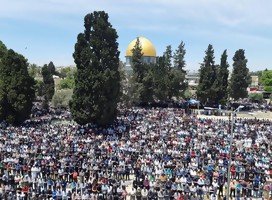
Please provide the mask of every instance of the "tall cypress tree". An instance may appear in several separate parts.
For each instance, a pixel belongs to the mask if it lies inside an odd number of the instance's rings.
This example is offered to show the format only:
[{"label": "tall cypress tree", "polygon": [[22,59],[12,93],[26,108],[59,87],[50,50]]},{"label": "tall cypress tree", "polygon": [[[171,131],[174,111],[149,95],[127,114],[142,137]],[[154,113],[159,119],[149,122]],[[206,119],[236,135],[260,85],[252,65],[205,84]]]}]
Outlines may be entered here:
[{"label": "tall cypress tree", "polygon": [[165,72],[166,72],[164,76],[165,76],[165,81],[167,85],[167,95],[168,99],[171,99],[173,95],[172,85],[171,82],[173,79],[172,74],[171,72],[173,67],[172,66],[172,61],[173,57],[172,53],[172,49],[171,45],[169,45],[166,47],[166,51],[163,53],[164,63],[164,68]]},{"label": "tall cypress tree", "polygon": [[43,83],[43,93],[45,100],[46,104],[49,101],[51,101],[55,91],[55,85],[53,77],[54,70],[52,69],[52,65],[49,65],[45,64],[42,68]]},{"label": "tall cypress tree", "polygon": [[171,69],[171,70],[169,74],[169,94],[168,92],[170,101],[172,97],[176,97],[178,98],[183,95],[187,87],[187,83],[184,82],[185,78],[185,73],[179,70],[175,69]]},{"label": "tall cypress tree", "polygon": [[145,66],[143,60],[143,55],[142,48],[140,42],[139,37],[137,37],[136,42],[133,49],[131,50],[132,52],[132,58],[131,62],[132,62],[133,75],[136,82],[137,83],[142,83],[143,81],[144,76],[146,72]]},{"label": "tall cypress tree", "polygon": [[172,80],[173,95],[179,97],[177,96],[183,95],[188,86],[188,84],[189,83],[185,82],[185,77],[186,73],[185,69],[184,69],[186,65],[185,56],[186,53],[185,44],[182,40],[175,52],[173,58],[174,67],[172,70],[173,77]]},{"label": "tall cypress tree", "polygon": [[220,65],[218,70],[218,74],[217,74],[215,83],[213,87],[216,92],[214,95],[216,95],[216,102],[220,103],[224,103],[227,101],[228,93],[228,79],[229,71],[228,69],[229,65],[227,61],[227,50],[224,50],[223,55],[222,53]]},{"label": "tall cypress tree", "polygon": [[171,45],[168,45],[166,48],[166,50],[163,55],[165,64],[165,68],[166,68],[169,73],[172,67],[172,60],[173,58],[172,53],[172,49]]},{"label": "tall cypress tree", "polygon": [[132,50],[132,60],[133,78],[133,82],[134,82],[132,87],[133,95],[132,97],[135,104],[143,104],[148,103],[154,101],[153,98],[153,85],[152,68],[150,64],[144,63],[142,49],[139,38],[137,38],[133,49]]},{"label": "tall cypress tree", "polygon": [[154,94],[156,98],[157,99],[161,101],[166,101],[168,98],[168,89],[169,85],[168,83],[169,81],[168,70],[165,66],[165,57],[161,56],[156,58],[156,63],[153,68],[154,68],[153,73],[153,84]]},{"label": "tall cypress tree", "polygon": [[54,64],[51,60],[48,65],[48,69],[50,73],[50,74],[55,75],[57,75],[56,69]]},{"label": "tall cypress tree", "polygon": [[185,58],[186,51],[185,47],[185,44],[182,40],[175,52],[173,57],[174,61],[174,68],[181,71],[185,73],[185,70],[184,69],[186,65]]},{"label": "tall cypress tree", "polygon": [[173,96],[174,97],[178,97],[182,95],[182,94],[185,90],[187,85],[184,81],[185,79],[185,72],[184,68],[185,66],[185,62],[184,58],[185,54],[184,44],[182,41],[181,43],[176,51],[175,52],[173,57],[172,53],[172,49],[170,45],[166,46],[166,51],[164,52],[163,57],[159,57],[157,58],[157,62],[154,69],[154,92],[157,99],[165,101],[166,100],[171,100]]},{"label": "tall cypress tree", "polygon": [[154,102],[154,83],[153,79],[154,79],[153,75],[154,73],[153,69],[154,65],[152,64],[150,64],[144,63],[144,68],[145,66],[146,71],[145,75],[143,79],[142,89],[141,98],[141,102],[150,103]]},{"label": "tall cypress tree", "polygon": [[248,94],[247,89],[251,81],[251,76],[250,78],[249,70],[247,67],[247,60],[245,56],[245,51],[242,49],[240,49],[236,51],[234,56],[233,59],[233,70],[231,76],[229,85],[230,95],[234,100],[238,100],[240,98],[246,98]]},{"label": "tall cypress tree", "polygon": [[0,121],[5,120],[9,123],[16,125],[18,125],[25,121],[30,116],[32,107],[32,103],[35,97],[35,92],[34,88],[35,82],[33,78],[28,74],[28,64],[26,59],[21,55],[17,53],[10,49],[6,51],[2,51],[2,54],[0,58]]},{"label": "tall cypress tree", "polygon": [[210,44],[209,43],[207,50],[205,51],[206,55],[205,55],[203,63],[201,64],[200,71],[200,78],[196,93],[198,98],[199,99],[204,102],[210,102],[214,103],[216,100],[214,95],[216,91],[214,89],[213,85],[216,79],[217,71],[214,61],[214,50],[212,45]]},{"label": "tall cypress tree", "polygon": [[119,55],[117,39],[118,37],[117,33],[108,20],[108,14],[103,11],[97,11],[86,15],[84,19],[84,26],[85,28],[84,33],[80,33],[77,38],[77,42],[75,45],[75,50],[73,56],[77,67],[77,71],[75,77],[75,86],[72,99],[70,106],[73,118],[80,124],[92,123],[101,126],[109,125],[116,119],[117,111],[117,104],[120,98],[120,82],[119,61]]}]

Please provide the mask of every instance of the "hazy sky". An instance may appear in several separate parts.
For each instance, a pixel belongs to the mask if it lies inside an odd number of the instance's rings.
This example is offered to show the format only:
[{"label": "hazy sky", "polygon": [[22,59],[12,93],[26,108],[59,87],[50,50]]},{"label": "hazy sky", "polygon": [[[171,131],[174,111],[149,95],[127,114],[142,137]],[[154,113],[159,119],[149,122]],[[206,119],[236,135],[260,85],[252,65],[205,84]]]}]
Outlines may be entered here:
[{"label": "hazy sky", "polygon": [[187,69],[198,69],[200,64],[203,60],[208,44],[212,44],[215,51],[215,61],[219,64],[221,55],[226,48],[228,52],[228,61],[231,66],[234,52],[239,49],[244,49],[248,60],[248,67],[252,71],[272,68],[272,0],[129,0],[15,0],[0,0],[0,38],[7,46],[22,54],[32,63],[42,65],[53,61],[56,66],[74,65],[72,54],[78,33],[84,31],[83,20],[85,15],[96,10],[105,10],[109,15],[109,20],[113,26],[117,30],[120,54],[120,59],[124,61],[126,47],[136,36],[143,36],[149,39],[155,46],[157,50],[157,55],[162,55],[168,44],[175,50],[181,41],[185,41]]}]

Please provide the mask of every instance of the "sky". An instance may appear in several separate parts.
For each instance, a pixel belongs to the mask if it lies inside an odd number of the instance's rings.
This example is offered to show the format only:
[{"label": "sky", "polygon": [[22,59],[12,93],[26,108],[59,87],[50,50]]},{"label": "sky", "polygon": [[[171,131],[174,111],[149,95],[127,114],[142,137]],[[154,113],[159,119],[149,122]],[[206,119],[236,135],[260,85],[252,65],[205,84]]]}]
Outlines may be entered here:
[{"label": "sky", "polygon": [[265,68],[272,69],[272,0],[129,0],[11,0],[0,0],[0,39],[7,47],[24,55],[30,64],[44,65],[52,61],[57,66],[65,66],[74,65],[73,55],[77,35],[84,31],[83,20],[85,15],[94,11],[103,10],[109,14],[109,20],[113,27],[117,30],[120,55],[120,60],[125,61],[125,52],[129,43],[138,36],[146,37],[156,46],[157,56],[162,55],[168,44],[174,51],[182,40],[185,44],[186,54],[186,70],[197,70],[205,55],[205,51],[210,43],[214,47],[215,62],[219,64],[222,53],[226,48],[228,53],[228,62],[232,67],[232,59],[237,49],[245,49],[245,55],[248,60],[247,66],[251,71],[264,70]]}]

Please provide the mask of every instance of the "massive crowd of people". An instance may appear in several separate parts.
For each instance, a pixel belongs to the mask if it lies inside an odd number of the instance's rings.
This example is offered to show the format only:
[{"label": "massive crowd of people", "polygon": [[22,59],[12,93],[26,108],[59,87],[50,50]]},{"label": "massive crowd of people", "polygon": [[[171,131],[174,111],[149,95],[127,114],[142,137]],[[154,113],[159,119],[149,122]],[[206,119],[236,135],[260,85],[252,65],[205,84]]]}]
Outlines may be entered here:
[{"label": "massive crowd of people", "polygon": [[[90,125],[86,126],[80,126],[72,122],[62,123],[54,123],[51,117],[41,118],[30,120],[20,127],[4,126],[0,129],[0,199],[12,199],[16,200],[33,199],[88,199],[92,200],[101,199],[131,199],[142,200],[153,199],[166,200],[174,199],[179,200],[186,199],[222,199],[226,196],[227,186],[227,174],[230,146],[230,124],[229,120],[199,118],[193,115],[185,115],[183,110],[174,108],[164,108],[148,109],[135,108],[120,110],[116,123],[112,127],[101,128]],[[234,126],[234,137],[232,149],[230,192],[232,198],[246,199],[251,198],[261,198],[270,199],[272,187],[272,133],[272,122],[267,120],[249,119],[236,119]]]}]

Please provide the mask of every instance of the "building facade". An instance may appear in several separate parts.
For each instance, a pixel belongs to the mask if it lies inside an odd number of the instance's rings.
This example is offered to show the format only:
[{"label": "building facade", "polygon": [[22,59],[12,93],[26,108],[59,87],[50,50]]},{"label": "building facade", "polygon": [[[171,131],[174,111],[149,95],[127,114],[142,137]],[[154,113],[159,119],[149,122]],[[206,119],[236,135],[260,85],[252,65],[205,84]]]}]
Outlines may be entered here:
[{"label": "building facade", "polygon": [[186,80],[188,84],[188,88],[191,93],[194,94],[195,94],[195,93],[197,89],[197,85],[198,87],[200,77],[199,75],[199,71],[197,70],[191,70],[193,71],[187,70],[186,73],[185,80]]}]

